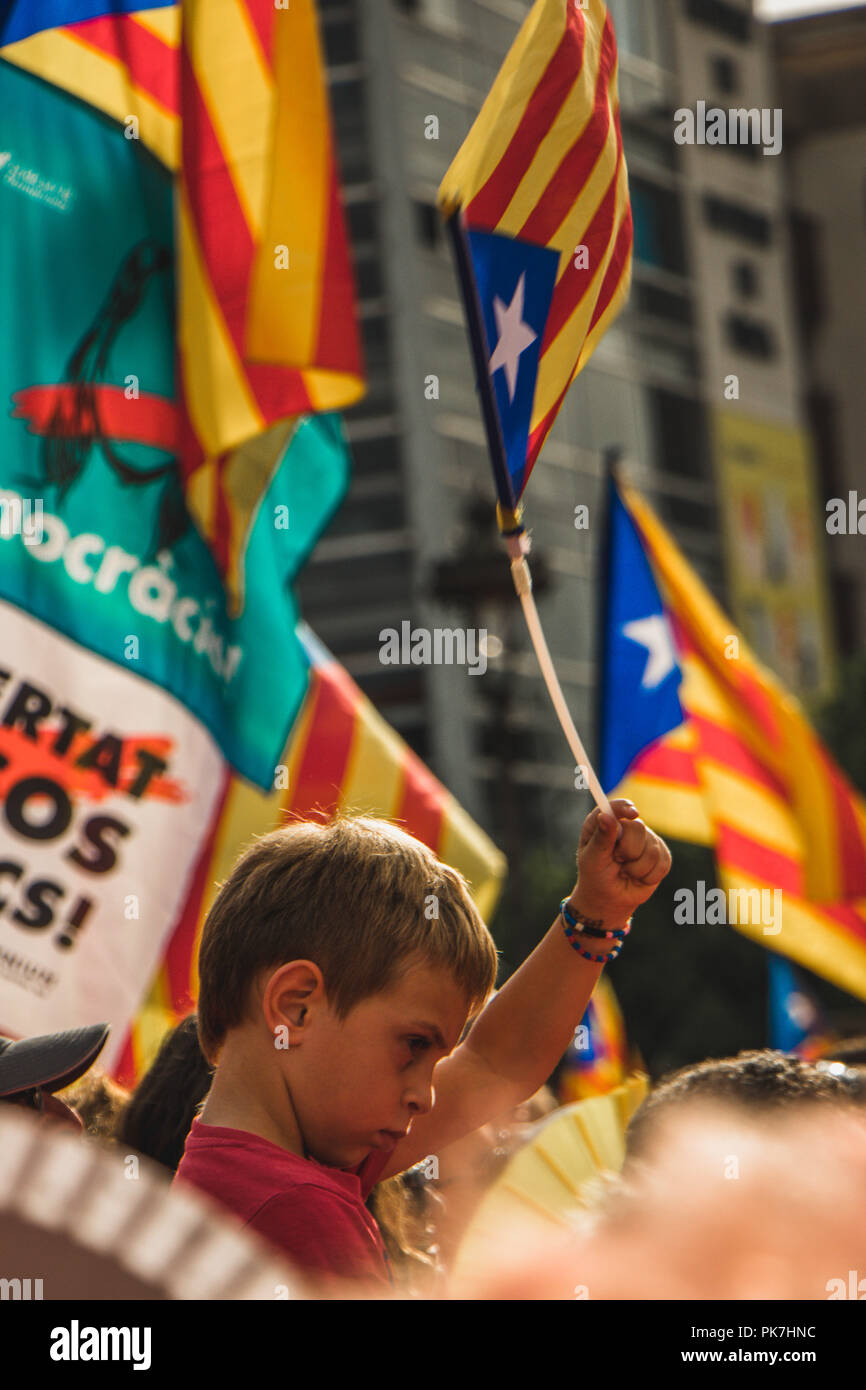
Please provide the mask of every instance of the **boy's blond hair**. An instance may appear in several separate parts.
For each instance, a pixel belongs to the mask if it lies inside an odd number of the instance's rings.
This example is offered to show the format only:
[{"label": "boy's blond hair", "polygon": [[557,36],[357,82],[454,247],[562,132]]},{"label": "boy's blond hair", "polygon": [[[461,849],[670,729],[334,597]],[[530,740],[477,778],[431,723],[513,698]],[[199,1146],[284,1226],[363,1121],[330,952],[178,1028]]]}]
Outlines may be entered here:
[{"label": "boy's blond hair", "polygon": [[441,863],[428,847],[388,822],[365,817],[338,818],[326,824],[303,821],[291,823],[258,839],[238,860],[213,903],[204,926],[199,955],[198,1029],[203,1053],[213,1064],[228,1030],[247,1018],[250,986],[259,972],[298,959],[311,959],[322,971],[329,1004],[342,1020],[362,999],[391,987],[416,959],[446,968],[465,994],[470,1015],[481,1007],[495,983],[498,961],[494,942],[474,903],[462,874]]}]

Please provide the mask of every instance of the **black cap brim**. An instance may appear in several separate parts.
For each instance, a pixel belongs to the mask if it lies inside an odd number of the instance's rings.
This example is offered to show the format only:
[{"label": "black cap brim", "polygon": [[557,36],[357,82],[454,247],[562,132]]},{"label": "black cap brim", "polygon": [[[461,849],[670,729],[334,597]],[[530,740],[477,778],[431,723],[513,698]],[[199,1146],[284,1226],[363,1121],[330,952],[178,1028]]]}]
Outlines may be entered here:
[{"label": "black cap brim", "polygon": [[38,1086],[52,1093],[72,1084],[89,1069],[105,1045],[110,1029],[108,1024],[102,1023],[82,1028],[10,1042],[2,1040],[6,1045],[0,1053],[0,1100]]}]

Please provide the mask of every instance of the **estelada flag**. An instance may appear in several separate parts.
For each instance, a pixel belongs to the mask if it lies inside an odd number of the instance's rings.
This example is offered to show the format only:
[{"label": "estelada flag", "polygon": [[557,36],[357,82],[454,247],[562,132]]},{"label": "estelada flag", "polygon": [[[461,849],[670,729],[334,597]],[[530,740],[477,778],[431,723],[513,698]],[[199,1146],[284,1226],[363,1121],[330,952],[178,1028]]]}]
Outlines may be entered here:
[{"label": "estelada flag", "polygon": [[373,706],[344,669],[303,624],[297,630],[312,665],[309,691],[288,740],[276,786],[267,794],[227,770],[215,820],[191,880],[189,896],[144,1003],[126,1039],[116,1076],[131,1085],[151,1062],[166,1031],[194,1008],[198,990],[196,964],[199,935],[218,886],[228,875],[238,854],[256,835],[266,833],[291,818],[325,821],[336,813],[365,814],[391,820],[431,848],[438,857],[465,875],[480,913],[488,919],[495,906],[507,863],[502,853]]},{"label": "estelada flag", "polygon": [[[611,484],[603,652],[600,779],[607,792],[632,798],[658,832],[714,848],[720,888],[745,910],[732,925],[765,947],[785,955],[860,997],[866,997],[866,805],[816,735],[795,698],[757,661],[733,623],[718,606],[643,498],[633,488]],[[751,909],[772,894],[772,921]]]},{"label": "estelada flag", "polygon": [[241,553],[252,515],[266,483],[235,452],[281,419],[343,408],[358,400],[364,388],[354,304],[354,281],[340,200],[339,183],[314,0],[296,0],[286,9],[268,0],[185,0],[180,4],[138,4],[133,0],[14,0],[0,19],[0,58],[76,96],[117,123],[119,139],[140,141],[177,178],[178,360],[182,388],[173,443],[185,481],[186,501],[238,606]]},{"label": "estelada flag", "polygon": [[619,1004],[609,979],[603,976],[598,980],[584,1015],[566,1054],[558,1080],[558,1099],[563,1106],[592,1096],[606,1094],[625,1082],[629,1068],[628,1048],[624,1023]]},{"label": "estelada flag", "polygon": [[570,385],[625,302],[630,283],[633,234],[617,92],[617,50],[613,24],[602,0],[536,0],[477,118],[439,187],[439,207],[461,236],[465,255],[457,251],[467,315],[483,339],[473,343],[479,371],[489,372],[506,464],[497,481],[500,505],[507,511],[517,504]]},{"label": "estelada flag", "polygon": [[768,1021],[769,1045],[772,1049],[795,1055],[807,1060],[817,1060],[831,1045],[831,1033],[819,1004],[800,973],[785,959],[772,953],[768,953]]}]

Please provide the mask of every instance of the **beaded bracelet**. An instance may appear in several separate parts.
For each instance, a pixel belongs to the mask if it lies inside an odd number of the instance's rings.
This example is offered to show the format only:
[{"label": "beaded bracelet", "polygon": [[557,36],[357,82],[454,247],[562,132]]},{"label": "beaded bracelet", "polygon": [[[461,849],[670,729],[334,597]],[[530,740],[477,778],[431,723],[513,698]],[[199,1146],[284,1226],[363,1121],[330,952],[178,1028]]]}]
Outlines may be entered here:
[{"label": "beaded bracelet", "polygon": [[615,960],[621,952],[625,937],[630,931],[630,924],[625,928],[596,934],[602,937],[617,941],[617,945],[606,955],[596,955],[583,949],[578,940],[580,936],[590,934],[586,927],[580,928],[576,919],[568,908],[565,898],[560,906],[560,913],[563,919],[565,935],[571,947],[583,958],[591,962],[604,964]]},{"label": "beaded bracelet", "polygon": [[602,918],[596,922],[591,919],[578,918],[574,916],[568,905],[568,899],[563,899],[560,905],[560,911],[568,925],[580,934],[597,939],[612,940],[618,940],[621,944],[631,931],[631,922],[629,921],[624,928],[607,930],[599,929]]}]

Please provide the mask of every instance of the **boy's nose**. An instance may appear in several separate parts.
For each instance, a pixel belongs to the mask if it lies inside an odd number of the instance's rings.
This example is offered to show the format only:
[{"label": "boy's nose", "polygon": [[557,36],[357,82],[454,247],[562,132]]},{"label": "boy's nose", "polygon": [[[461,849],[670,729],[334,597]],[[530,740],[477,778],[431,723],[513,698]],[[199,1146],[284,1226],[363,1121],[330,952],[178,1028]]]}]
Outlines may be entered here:
[{"label": "boy's nose", "polygon": [[407,1096],[407,1103],[414,1116],[428,1113],[432,1108],[435,1101],[435,1093],[432,1083],[425,1087],[413,1087]]}]

